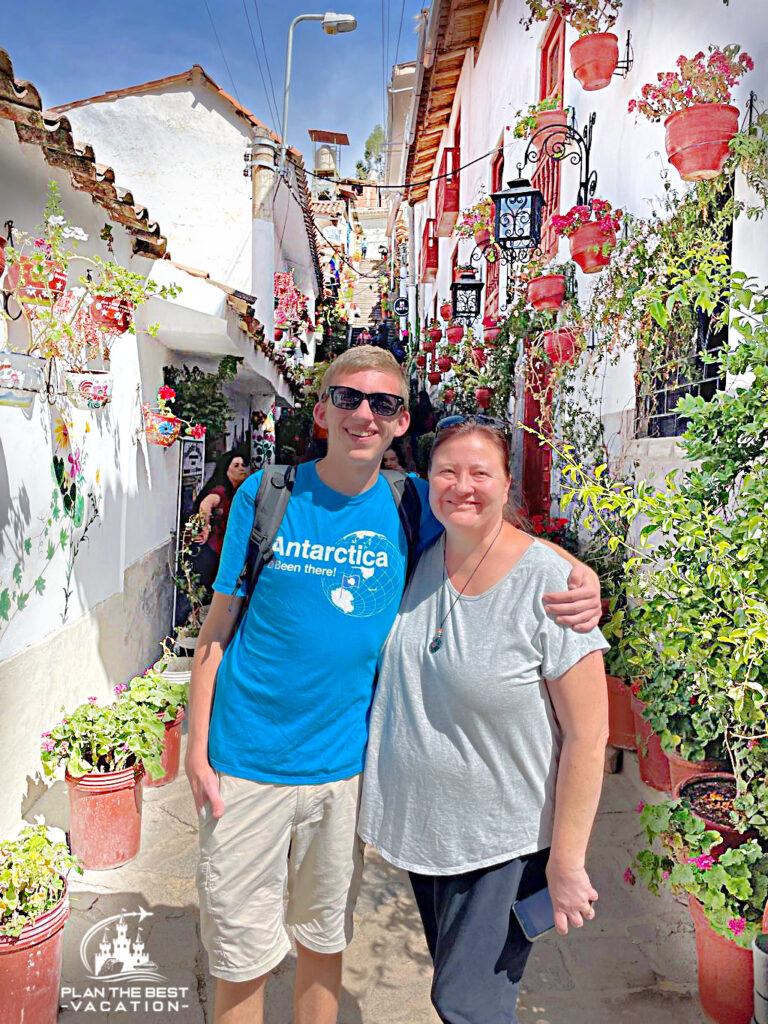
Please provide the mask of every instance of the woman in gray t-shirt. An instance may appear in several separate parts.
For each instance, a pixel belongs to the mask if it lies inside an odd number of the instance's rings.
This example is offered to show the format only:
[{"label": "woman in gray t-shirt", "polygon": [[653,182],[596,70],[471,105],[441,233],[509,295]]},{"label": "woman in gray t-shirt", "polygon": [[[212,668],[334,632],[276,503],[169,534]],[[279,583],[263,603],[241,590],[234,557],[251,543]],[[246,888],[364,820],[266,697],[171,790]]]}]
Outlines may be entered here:
[{"label": "woman in gray t-shirt", "polygon": [[607,730],[607,698],[601,651],[607,646],[598,629],[581,635],[555,623],[543,610],[542,594],[565,588],[570,565],[552,550],[502,519],[510,488],[508,446],[502,432],[473,418],[452,418],[437,435],[430,459],[430,504],[446,534],[422,554],[380,658],[378,685],[372,709],[359,831],[390,862],[409,871],[434,963],[433,1003],[445,1024],[505,1024],[516,1019],[517,993],[530,946],[511,911],[513,902],[549,885],[558,933],[593,918],[596,894],[585,869],[586,849],[600,795]]}]

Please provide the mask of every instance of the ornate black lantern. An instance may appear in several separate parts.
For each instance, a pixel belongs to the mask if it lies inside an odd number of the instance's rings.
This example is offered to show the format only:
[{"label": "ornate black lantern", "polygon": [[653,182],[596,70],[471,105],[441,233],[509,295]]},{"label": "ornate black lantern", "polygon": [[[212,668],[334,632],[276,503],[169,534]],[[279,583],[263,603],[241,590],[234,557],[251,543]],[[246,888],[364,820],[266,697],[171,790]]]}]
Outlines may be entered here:
[{"label": "ornate black lantern", "polygon": [[500,255],[503,261],[508,263],[526,262],[540,243],[541,237],[542,213],[545,203],[542,193],[526,179],[521,178],[508,182],[508,189],[490,195],[495,207],[494,239],[501,251]]},{"label": "ornate black lantern", "polygon": [[451,283],[452,303],[452,319],[471,325],[481,315],[481,295],[483,283],[473,275],[460,276],[459,280]]}]

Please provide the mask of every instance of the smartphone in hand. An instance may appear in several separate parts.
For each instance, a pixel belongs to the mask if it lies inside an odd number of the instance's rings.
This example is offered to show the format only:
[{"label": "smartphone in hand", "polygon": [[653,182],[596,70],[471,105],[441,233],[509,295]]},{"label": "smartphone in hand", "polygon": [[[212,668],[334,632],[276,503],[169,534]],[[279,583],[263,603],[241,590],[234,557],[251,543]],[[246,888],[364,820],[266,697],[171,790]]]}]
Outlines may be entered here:
[{"label": "smartphone in hand", "polygon": [[513,904],[513,912],[526,938],[532,942],[544,935],[555,928],[554,911],[548,888],[546,887],[537,892]]}]

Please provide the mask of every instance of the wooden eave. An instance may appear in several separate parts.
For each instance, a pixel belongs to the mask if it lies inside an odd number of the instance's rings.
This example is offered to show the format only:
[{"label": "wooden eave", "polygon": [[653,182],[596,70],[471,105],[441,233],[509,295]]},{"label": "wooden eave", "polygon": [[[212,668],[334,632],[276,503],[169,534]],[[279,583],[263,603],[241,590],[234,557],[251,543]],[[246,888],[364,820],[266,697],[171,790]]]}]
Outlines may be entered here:
[{"label": "wooden eave", "polygon": [[[467,50],[478,47],[489,6],[489,0],[432,0],[439,5],[438,24],[434,59],[430,68],[425,69],[418,99],[418,107],[414,140],[409,150],[406,171],[406,182],[425,182],[432,176],[443,133],[449,122]],[[425,199],[429,190],[429,183],[410,186],[407,201],[412,205]]]}]

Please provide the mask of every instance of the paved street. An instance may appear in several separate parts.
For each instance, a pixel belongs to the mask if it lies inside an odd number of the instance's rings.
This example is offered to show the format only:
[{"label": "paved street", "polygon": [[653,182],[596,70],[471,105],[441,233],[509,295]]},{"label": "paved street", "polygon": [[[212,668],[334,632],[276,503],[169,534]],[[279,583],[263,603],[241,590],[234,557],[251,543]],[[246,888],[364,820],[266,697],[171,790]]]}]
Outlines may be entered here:
[{"label": "paved street", "polygon": [[[627,754],[622,774],[606,777],[602,805],[591,848],[590,873],[600,893],[599,916],[593,925],[565,939],[549,938],[538,943],[532,955],[520,1008],[521,1024],[635,1024],[691,1024],[703,1020],[696,999],[696,970],[692,930],[686,909],[669,898],[655,899],[641,887],[630,888],[621,880],[638,833],[637,802],[655,798],[639,781],[635,756]],[[140,905],[154,914],[142,923],[147,950],[167,980],[159,984],[186,988],[179,1011],[89,1012],[68,1002],[59,1024],[173,1022],[177,1024],[202,1024],[211,1020],[212,985],[199,939],[194,871],[196,858],[196,818],[184,778],[170,786],[146,792],[142,852],[131,864],[110,872],[88,872],[73,882],[73,912],[66,930],[62,983],[81,993],[89,984],[80,955],[80,941],[91,926],[122,910],[136,912]],[[429,1003],[429,959],[404,874],[386,865],[376,854],[369,852],[357,915],[356,938],[345,959],[341,1024],[432,1024],[438,1020]],[[290,1024],[293,959],[290,955],[275,972],[268,990],[268,1024]],[[62,825],[64,786],[59,782],[33,810],[44,813],[50,824]]]}]

